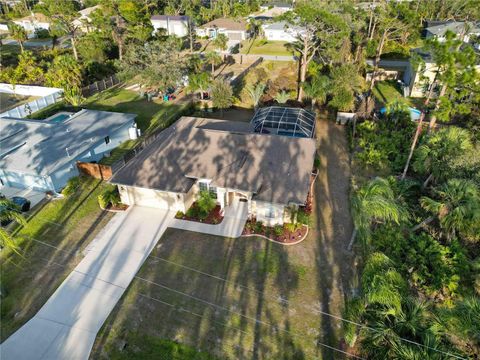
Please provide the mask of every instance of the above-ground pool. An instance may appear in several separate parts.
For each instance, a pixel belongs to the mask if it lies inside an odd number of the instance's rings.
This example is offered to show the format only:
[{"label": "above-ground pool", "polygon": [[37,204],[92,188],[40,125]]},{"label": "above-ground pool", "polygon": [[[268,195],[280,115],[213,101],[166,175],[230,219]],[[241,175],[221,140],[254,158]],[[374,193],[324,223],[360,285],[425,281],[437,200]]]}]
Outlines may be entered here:
[{"label": "above-ground pool", "polygon": [[[409,106],[410,115],[412,120],[414,121],[419,120],[421,115],[421,111],[417,109],[410,107]],[[386,108],[384,107],[380,109],[380,113],[383,114],[387,113],[386,112]]]},{"label": "above-ground pool", "polygon": [[68,119],[69,119],[72,113],[63,112],[54,115],[44,120],[51,122],[56,123],[58,123],[63,122]]}]

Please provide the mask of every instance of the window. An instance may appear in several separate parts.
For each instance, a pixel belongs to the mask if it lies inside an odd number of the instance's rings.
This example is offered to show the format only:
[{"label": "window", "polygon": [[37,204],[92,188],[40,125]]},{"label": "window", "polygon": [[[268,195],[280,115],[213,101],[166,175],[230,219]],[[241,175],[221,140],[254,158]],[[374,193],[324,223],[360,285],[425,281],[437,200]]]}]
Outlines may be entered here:
[{"label": "window", "polygon": [[268,218],[274,218],[275,216],[275,211],[273,207],[274,206],[270,206],[265,209],[265,217]]},{"label": "window", "polygon": [[106,136],[104,140],[105,140],[105,144],[109,144],[110,143],[110,139],[109,136]]},{"label": "window", "polygon": [[209,192],[211,196],[215,199],[217,199],[217,188],[212,186],[209,186]]},{"label": "window", "polygon": [[204,182],[199,182],[199,188],[201,192],[204,191],[208,191],[208,184]]}]

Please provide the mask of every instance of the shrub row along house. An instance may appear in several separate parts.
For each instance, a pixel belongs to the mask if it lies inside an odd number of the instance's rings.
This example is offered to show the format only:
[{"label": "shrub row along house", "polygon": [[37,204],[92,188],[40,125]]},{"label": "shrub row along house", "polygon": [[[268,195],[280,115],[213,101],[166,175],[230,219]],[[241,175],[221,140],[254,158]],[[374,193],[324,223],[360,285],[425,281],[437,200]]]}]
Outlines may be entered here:
[{"label": "shrub row along house", "polygon": [[196,201],[201,191],[209,191],[223,210],[239,201],[247,202],[249,216],[270,225],[282,224],[290,221],[290,209],[305,205],[311,184],[311,178],[316,148],[315,139],[304,137],[283,136],[254,132],[250,123],[189,117],[183,117],[173,125],[164,131],[136,157],[117,172],[110,181],[118,186],[123,203],[160,208],[184,212]]},{"label": "shrub row along house", "polygon": [[4,117],[0,119],[0,185],[21,188],[29,188],[40,191],[60,191],[65,185],[69,178],[78,175],[76,161],[90,162],[99,160],[124,141],[129,139],[131,134],[136,131],[135,114],[117,113],[84,109],[76,113],[58,113],[44,120],[21,119]]}]

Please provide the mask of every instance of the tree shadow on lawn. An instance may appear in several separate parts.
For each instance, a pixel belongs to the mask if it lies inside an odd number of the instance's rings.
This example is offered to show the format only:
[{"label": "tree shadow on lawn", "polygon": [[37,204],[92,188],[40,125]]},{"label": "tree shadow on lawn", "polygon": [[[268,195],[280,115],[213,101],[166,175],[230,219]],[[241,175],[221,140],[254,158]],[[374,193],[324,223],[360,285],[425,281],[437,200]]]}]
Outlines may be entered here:
[{"label": "tree shadow on lawn", "polygon": [[[265,359],[277,356],[286,359],[301,359],[308,358],[301,344],[292,336],[288,303],[275,301],[279,298],[286,299],[298,287],[298,276],[294,270],[289,269],[288,255],[282,246],[260,239],[249,240],[241,239],[230,239],[170,229],[165,234],[138,274],[152,283],[145,283],[136,278],[107,321],[97,339],[93,359],[102,355],[133,359],[141,344],[129,344],[129,333],[142,334],[179,341],[210,352],[221,358],[242,359]],[[196,298],[190,298],[164,287],[171,288]],[[184,266],[203,272],[192,271]],[[151,300],[140,293],[157,300]],[[158,283],[165,287],[154,286]]]},{"label": "tree shadow on lawn", "polygon": [[[349,199],[350,177],[350,170],[348,146],[344,127],[335,124],[331,121],[324,119],[317,121],[318,154],[320,158],[321,166],[315,184],[314,220],[315,225],[307,238],[317,242],[315,254],[317,260],[318,278],[317,286],[320,295],[319,299],[318,310],[341,316],[344,304],[344,300],[354,280],[355,274],[354,258],[346,249],[353,228],[350,213]],[[327,315],[323,315],[320,324],[323,341],[329,345],[338,348],[342,348],[342,343],[339,337],[341,333],[342,322]],[[322,352],[322,359],[339,359],[339,354],[325,347]]]},{"label": "tree shadow on lawn", "polygon": [[[31,318],[45,303],[81,259],[81,252],[103,227],[112,216],[99,208],[93,214],[90,209],[92,200],[96,205],[96,195],[100,190],[98,180],[86,179],[84,185],[88,192],[80,191],[65,200],[60,200],[62,205],[54,211],[58,216],[50,218],[52,207],[60,203],[46,203],[28,219],[29,222],[25,228],[16,228],[15,237],[21,240],[21,255],[11,252],[2,257],[2,284],[5,295],[2,299],[2,320],[1,335],[2,341],[10,335]],[[81,208],[88,209],[88,215]],[[89,198],[89,205],[85,204]]]}]

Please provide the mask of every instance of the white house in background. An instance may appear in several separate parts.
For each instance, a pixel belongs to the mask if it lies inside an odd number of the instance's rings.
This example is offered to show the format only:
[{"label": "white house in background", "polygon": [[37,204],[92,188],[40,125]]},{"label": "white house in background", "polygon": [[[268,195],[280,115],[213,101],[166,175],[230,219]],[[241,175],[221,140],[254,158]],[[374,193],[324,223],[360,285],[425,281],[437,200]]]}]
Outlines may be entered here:
[{"label": "white house in background", "polygon": [[166,35],[174,35],[179,37],[183,37],[188,35],[189,29],[189,24],[190,20],[188,16],[181,16],[159,15],[153,15],[151,18],[151,23],[154,28],[155,33],[158,29],[165,29]]},{"label": "white house in background", "polygon": [[[427,94],[430,84],[435,81],[436,73],[438,68],[430,53],[421,49],[415,49],[411,51],[414,52],[422,58],[423,64],[416,68],[411,60],[405,72],[404,81],[409,89],[409,96],[414,97],[423,97]],[[475,66],[477,72],[480,72],[480,63]]]},{"label": "white house in background", "polygon": [[253,132],[250,124],[242,122],[187,117],[183,117],[174,124],[165,130],[139,154],[113,175],[109,182],[118,185],[122,203],[186,212],[197,199],[200,191],[208,191],[216,200],[222,209],[245,202],[248,209],[248,215],[270,226],[291,221],[291,209],[306,204],[313,180],[312,173],[317,142],[313,139]]},{"label": "white house in background", "polygon": [[20,19],[13,20],[14,23],[23,27],[27,32],[33,32],[38,29],[42,29],[49,30],[50,26],[50,22],[48,18],[44,14],[38,13],[32,13],[31,15],[24,17]]},{"label": "white house in background", "polygon": [[273,16],[278,16],[288,11],[292,11],[294,6],[290,3],[272,2],[269,3],[265,3],[261,5],[260,6],[260,10],[264,11],[271,10],[276,12]]},{"label": "white house in background", "polygon": [[286,21],[276,22],[262,25],[262,29],[264,34],[265,39],[272,41],[281,41],[292,42],[296,41],[298,36],[301,35],[304,30],[304,28],[288,24]]},{"label": "white house in background", "polygon": [[95,6],[89,7],[79,11],[80,16],[76,19],[73,22],[74,25],[79,28],[84,32],[88,32],[92,30],[92,26],[88,24],[92,22],[91,16],[90,18],[91,13],[98,9],[98,10],[102,8],[99,4]]},{"label": "white house in background", "polygon": [[212,39],[216,38],[218,34],[225,34],[230,41],[235,42],[239,42],[248,38],[249,34],[247,30],[247,23],[244,19],[237,20],[226,18],[219,18],[205,24],[196,28],[196,34],[201,37],[207,37]]},{"label": "white house in background", "polygon": [[435,38],[441,41],[445,41],[445,35],[448,30],[454,33],[458,36],[463,36],[463,41],[467,43],[469,42],[472,36],[480,36],[480,22],[473,22],[451,21],[428,21],[425,28],[425,38]]},{"label": "white house in background", "polygon": [[282,15],[288,11],[292,11],[294,7],[290,4],[273,4],[271,5],[261,5],[259,11],[249,16],[249,18],[254,18],[252,19],[263,21],[270,20],[274,18]]},{"label": "white house in background", "polygon": [[29,188],[40,191],[60,191],[71,177],[78,175],[76,161],[90,162],[99,160],[113,149],[126,140],[136,136],[135,114],[116,113],[112,112],[88,110],[84,109],[76,113],[58,113],[44,120],[39,120],[8,118],[0,118],[0,185],[21,188]]}]

